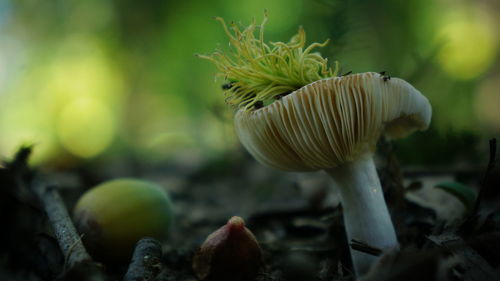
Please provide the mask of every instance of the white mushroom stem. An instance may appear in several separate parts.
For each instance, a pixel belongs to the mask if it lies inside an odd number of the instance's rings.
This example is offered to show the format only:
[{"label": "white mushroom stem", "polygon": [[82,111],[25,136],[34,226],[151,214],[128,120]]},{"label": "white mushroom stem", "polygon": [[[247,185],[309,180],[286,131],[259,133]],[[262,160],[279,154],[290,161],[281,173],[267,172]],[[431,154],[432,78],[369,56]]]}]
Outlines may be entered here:
[{"label": "white mushroom stem", "polygon": [[[337,188],[340,192],[343,209],[345,227],[348,241],[352,239],[362,241],[371,246],[383,249],[397,246],[398,243],[396,235],[384,198],[381,186],[371,154],[365,154],[354,161],[343,164],[344,165],[326,171],[333,179]],[[357,276],[361,276],[367,272],[378,257],[350,249],[354,269]]]}]

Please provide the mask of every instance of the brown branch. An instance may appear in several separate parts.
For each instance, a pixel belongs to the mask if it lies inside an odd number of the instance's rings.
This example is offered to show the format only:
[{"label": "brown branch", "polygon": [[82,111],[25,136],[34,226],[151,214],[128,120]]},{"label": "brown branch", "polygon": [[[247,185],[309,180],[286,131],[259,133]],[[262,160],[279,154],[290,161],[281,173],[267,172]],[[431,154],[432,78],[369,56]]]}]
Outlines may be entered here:
[{"label": "brown branch", "polygon": [[161,264],[160,259],[162,254],[161,243],[155,239],[146,237],[138,241],[135,248],[132,259],[126,274],[125,275],[123,281],[132,281],[153,280],[157,276],[161,269]]},{"label": "brown branch", "polygon": [[62,278],[65,280],[105,280],[101,265],[93,261],[83,245],[80,237],[77,233],[66,208],[55,186],[48,185],[37,179],[31,186],[32,190],[41,202],[51,224],[61,250],[65,258],[64,272]]}]

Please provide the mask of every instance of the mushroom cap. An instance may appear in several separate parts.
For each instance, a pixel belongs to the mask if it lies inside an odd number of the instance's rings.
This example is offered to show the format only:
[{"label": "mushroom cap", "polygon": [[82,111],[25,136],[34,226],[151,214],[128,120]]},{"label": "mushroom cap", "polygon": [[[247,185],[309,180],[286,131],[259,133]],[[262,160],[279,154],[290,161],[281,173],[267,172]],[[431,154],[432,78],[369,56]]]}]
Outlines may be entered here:
[{"label": "mushroom cap", "polygon": [[406,81],[396,78],[388,80],[378,73],[368,72],[340,77],[329,78],[313,82],[262,108],[254,110],[241,109],[236,113],[235,120],[236,133],[244,146],[260,163],[282,170],[293,171],[309,171],[334,168],[346,162],[353,161],[362,154],[373,150],[380,135],[384,134],[391,138],[401,138],[416,130],[425,130],[429,125],[432,113],[431,106],[427,98]]}]

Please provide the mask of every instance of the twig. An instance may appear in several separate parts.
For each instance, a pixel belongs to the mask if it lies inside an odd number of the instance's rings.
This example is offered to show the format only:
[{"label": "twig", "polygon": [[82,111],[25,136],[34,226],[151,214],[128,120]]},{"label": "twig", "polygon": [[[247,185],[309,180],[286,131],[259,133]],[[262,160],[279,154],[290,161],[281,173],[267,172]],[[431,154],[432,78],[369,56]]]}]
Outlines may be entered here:
[{"label": "twig", "polygon": [[489,140],[489,148],[490,152],[488,164],[487,168],[480,183],[480,188],[478,196],[476,200],[474,208],[472,213],[473,215],[477,214],[477,212],[479,208],[480,203],[486,188],[486,182],[491,173],[495,167],[496,157],[496,139],[494,138]]},{"label": "twig", "polygon": [[367,244],[365,242],[353,239],[351,239],[350,247],[354,250],[369,254],[374,256],[378,256],[382,254],[382,250],[380,249]]},{"label": "twig", "polygon": [[71,221],[68,213],[57,190],[52,186],[46,186],[41,183],[36,183],[33,189],[43,204],[51,224],[53,228],[60,247],[66,258],[68,266],[71,266],[79,262],[91,260],[90,256],[85,249],[75,228]]},{"label": "twig", "polygon": [[479,184],[479,192],[476,198],[474,206],[472,210],[468,216],[464,221],[460,227],[459,232],[465,235],[469,235],[480,228],[488,217],[483,215],[479,214],[481,202],[483,201],[485,194],[490,186],[487,186],[487,182],[492,172],[495,167],[496,161],[496,139],[494,138],[489,141],[490,154],[489,152],[489,159],[487,167]]},{"label": "twig", "polygon": [[35,180],[31,186],[31,188],[41,202],[51,224],[61,250],[65,257],[65,269],[63,275],[63,279],[68,280],[104,280],[104,275],[102,272],[102,267],[99,263],[94,262],[84,247],[79,235],[77,233],[62,199],[54,186],[50,186],[44,183],[39,180]]},{"label": "twig", "polygon": [[146,237],[138,241],[135,248],[132,259],[126,274],[125,275],[123,281],[134,281],[153,280],[157,276],[161,269],[161,264],[160,259],[162,254],[161,243],[155,239]]}]

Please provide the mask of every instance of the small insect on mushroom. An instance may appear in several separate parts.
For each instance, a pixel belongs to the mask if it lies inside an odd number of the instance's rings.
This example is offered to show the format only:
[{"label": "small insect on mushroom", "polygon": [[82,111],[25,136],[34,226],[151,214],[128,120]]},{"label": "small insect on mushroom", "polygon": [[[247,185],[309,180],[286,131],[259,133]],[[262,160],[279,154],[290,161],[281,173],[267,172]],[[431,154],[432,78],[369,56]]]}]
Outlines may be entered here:
[{"label": "small insect on mushroom", "polygon": [[349,71],[339,76],[340,77],[342,77],[352,74],[352,71]]},{"label": "small insect on mushroom", "polygon": [[386,75],[386,71],[383,71],[378,73],[382,76],[384,82],[386,82],[392,78],[388,75]]},{"label": "small insect on mushroom", "polygon": [[229,90],[233,87],[234,83],[233,82],[229,82],[229,83],[224,84],[221,86],[222,90]]},{"label": "small insect on mushroom", "polygon": [[290,94],[292,92],[284,92],[286,93],[279,94],[275,96],[274,97],[275,100],[279,100],[284,97]]},{"label": "small insect on mushroom", "polygon": [[255,109],[259,109],[264,107],[264,102],[262,101],[257,101],[256,103],[255,101],[254,107]]},{"label": "small insect on mushroom", "polygon": [[222,90],[227,91],[232,90],[230,91],[235,92],[239,90],[240,88],[240,86],[235,86],[235,83],[237,82],[231,82],[224,84],[221,86]]}]

